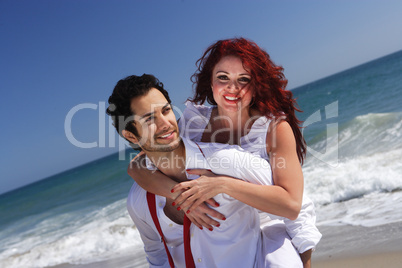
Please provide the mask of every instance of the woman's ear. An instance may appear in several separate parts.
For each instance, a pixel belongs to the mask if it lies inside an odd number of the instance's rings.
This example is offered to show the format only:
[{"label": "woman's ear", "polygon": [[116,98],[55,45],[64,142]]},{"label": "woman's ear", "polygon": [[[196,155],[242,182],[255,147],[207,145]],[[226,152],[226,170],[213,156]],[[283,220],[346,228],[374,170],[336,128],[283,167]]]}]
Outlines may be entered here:
[{"label": "woman's ear", "polygon": [[134,134],[129,131],[125,130],[122,130],[122,133],[123,137],[130,141],[131,143],[138,144],[138,140]]}]

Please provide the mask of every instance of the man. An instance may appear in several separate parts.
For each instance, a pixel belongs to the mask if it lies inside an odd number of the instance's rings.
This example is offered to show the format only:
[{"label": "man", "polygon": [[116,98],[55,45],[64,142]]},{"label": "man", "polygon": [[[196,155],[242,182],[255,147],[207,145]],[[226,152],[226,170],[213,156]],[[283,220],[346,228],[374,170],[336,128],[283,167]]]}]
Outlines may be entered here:
[{"label": "man", "polygon": [[[216,144],[210,146],[203,144],[202,149],[195,144],[184,139],[180,139],[178,128],[169,97],[162,84],[153,76],[144,74],[142,77],[131,76],[118,82],[109,100],[110,105],[107,112],[113,119],[116,130],[134,146],[138,146],[146,153],[147,168],[152,169],[157,168],[166,175],[180,182],[187,180],[186,169],[208,169],[217,174],[222,174],[260,184],[272,184],[272,179],[269,172],[270,166],[267,161],[252,155],[235,146],[230,147],[223,145],[226,149]],[[215,228],[214,232],[204,231],[192,225],[189,230],[191,249],[190,256],[194,258],[197,267],[252,267],[258,264],[255,262],[261,259],[259,218],[257,210],[221,193],[214,198],[221,204],[217,210],[226,216],[227,220],[220,222],[220,227]],[[183,237],[187,231],[182,228],[185,216],[162,197],[151,197],[134,182],[128,200],[128,210],[141,235],[150,265],[157,267],[166,267],[173,262],[176,267],[186,267],[187,263],[185,253]],[[289,261],[294,256],[295,267],[302,267],[301,261],[292,245],[290,254],[286,257]],[[236,167],[234,154],[245,163],[254,163],[254,168]],[[150,201],[155,200],[156,208],[153,216]],[[161,241],[166,241],[166,248]],[[218,161],[225,158],[224,162]],[[172,255],[170,261],[168,255]]]}]

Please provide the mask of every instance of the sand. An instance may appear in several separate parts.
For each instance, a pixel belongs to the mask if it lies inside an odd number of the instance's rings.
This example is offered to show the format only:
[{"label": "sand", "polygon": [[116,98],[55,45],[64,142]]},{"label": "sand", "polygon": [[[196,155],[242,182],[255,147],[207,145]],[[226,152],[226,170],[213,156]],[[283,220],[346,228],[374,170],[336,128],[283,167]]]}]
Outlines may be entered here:
[{"label": "sand", "polygon": [[[312,268],[350,268],[358,268],[362,267],[367,268],[402,268],[402,222],[398,222],[374,227],[350,226],[318,226],[323,235],[323,237],[313,255],[312,264]],[[136,248],[132,256],[123,256],[108,260],[89,264],[71,265],[73,264],[62,264],[53,267],[55,268],[113,268],[117,267],[124,268],[133,267],[137,268],[148,267],[145,258],[145,254],[142,249]]]},{"label": "sand", "polygon": [[364,256],[359,256],[355,257],[347,258],[334,259],[325,261],[319,261],[313,262],[312,267],[315,268],[328,268],[349,267],[358,268],[363,267],[368,268],[372,267],[381,268],[381,267],[398,268],[402,267],[402,252],[394,252],[392,253],[386,253]]},{"label": "sand", "polygon": [[313,255],[312,268],[318,268],[343,267],[363,267],[367,268],[376,267],[376,268],[383,267],[391,268],[395,267],[402,268],[402,222],[371,227],[351,226],[321,226],[319,228],[323,235],[323,237]]}]

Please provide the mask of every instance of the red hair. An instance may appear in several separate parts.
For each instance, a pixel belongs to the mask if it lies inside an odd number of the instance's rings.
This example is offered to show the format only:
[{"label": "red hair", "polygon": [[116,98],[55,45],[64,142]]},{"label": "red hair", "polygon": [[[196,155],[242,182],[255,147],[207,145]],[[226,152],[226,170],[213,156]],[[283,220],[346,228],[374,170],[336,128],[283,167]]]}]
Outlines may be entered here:
[{"label": "red hair", "polygon": [[216,105],[211,88],[212,80],[212,71],[216,64],[225,56],[236,56],[241,59],[244,67],[250,74],[252,78],[250,84],[254,91],[254,101],[250,108],[258,110],[261,114],[269,118],[286,116],[286,120],[292,128],[295,137],[298,157],[302,164],[306,154],[306,144],[301,132],[300,127],[301,121],[296,118],[295,111],[302,112],[298,107],[291,91],[285,89],[287,84],[287,80],[283,73],[283,68],[274,64],[268,53],[252,41],[242,38],[234,38],[232,39],[222,40],[218,41],[210,46],[196,63],[198,69],[191,78],[195,92],[194,97],[190,100],[195,103],[202,104],[206,101],[210,104]]}]

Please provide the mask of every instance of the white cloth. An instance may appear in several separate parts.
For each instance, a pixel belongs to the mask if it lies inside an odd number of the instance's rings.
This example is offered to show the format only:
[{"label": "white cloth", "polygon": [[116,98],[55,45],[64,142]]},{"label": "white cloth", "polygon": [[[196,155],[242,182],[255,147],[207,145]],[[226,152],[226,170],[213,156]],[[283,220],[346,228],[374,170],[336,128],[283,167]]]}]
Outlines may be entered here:
[{"label": "white cloth", "polygon": [[[139,232],[144,245],[144,249],[150,267],[163,267],[170,268],[168,258],[161,238],[154,224],[150,213],[148,207],[146,196],[146,191],[135,182],[134,183],[129,193],[127,201],[127,208],[130,216]],[[158,218],[170,252],[174,262],[177,267],[185,267],[183,236],[183,226],[175,223],[166,216],[163,210],[166,202],[166,198],[161,196],[155,195],[156,201],[156,210]]]},{"label": "white cloth", "polygon": [[[201,230],[193,224],[190,229],[191,237],[191,248],[196,267],[302,267],[301,261],[293,246],[287,247],[290,249],[288,253],[294,256],[275,261],[278,261],[286,266],[264,266],[266,261],[262,255],[261,234],[259,216],[257,210],[225,194],[219,194],[213,198],[221,205],[216,210],[225,215],[226,220],[221,222],[221,227],[214,227],[214,231]],[[244,151],[240,147],[209,143],[199,144],[202,149],[203,155],[196,144],[183,139],[186,149],[186,169],[208,169],[217,174],[221,174],[243,179],[256,184],[272,185],[272,179],[269,162]],[[151,267],[164,267],[168,264],[166,255],[163,251],[164,247],[153,223],[147,205],[144,190],[134,184],[130,192],[127,205],[129,213],[140,232]],[[161,228],[166,238],[167,244],[177,267],[183,267],[183,251],[180,237],[183,233],[181,227],[167,218],[163,211],[165,198],[157,196],[157,213],[160,220]],[[149,169],[156,169],[148,158],[147,165]],[[197,178],[193,175],[190,179]]]},{"label": "white cloth", "polygon": [[[260,212],[261,222],[261,228],[266,236],[270,236],[267,226],[275,224],[277,227],[280,221],[285,224],[287,232],[291,238],[293,244],[300,254],[310,249],[314,249],[320,240],[322,236],[315,224],[316,218],[314,203],[304,193],[301,210],[297,219],[292,221],[286,218],[263,212]],[[213,107],[201,105],[196,105],[190,102],[186,102],[187,107],[184,111],[182,116],[179,121],[180,135],[195,142],[201,141],[203,133],[210,119]],[[251,153],[269,161],[269,157],[266,150],[266,139],[267,133],[271,119],[261,116],[255,120],[248,134],[240,138],[240,146],[245,150]],[[276,220],[276,222],[268,224],[271,220]]]}]

